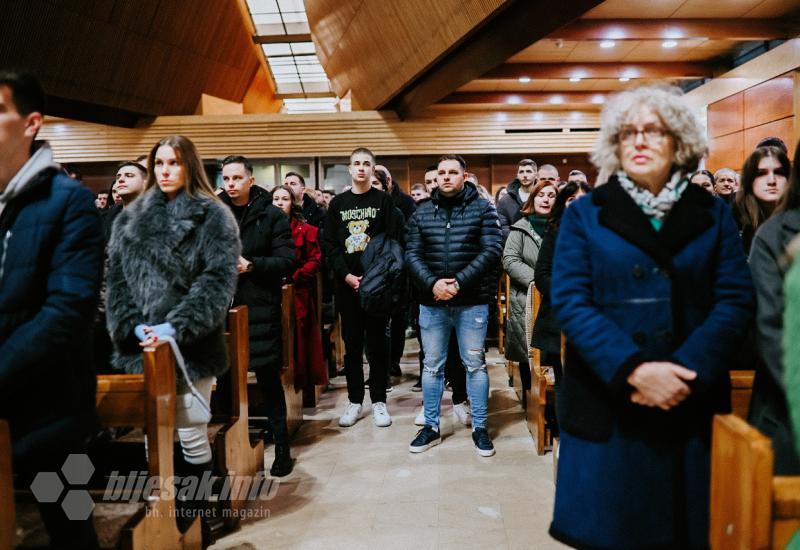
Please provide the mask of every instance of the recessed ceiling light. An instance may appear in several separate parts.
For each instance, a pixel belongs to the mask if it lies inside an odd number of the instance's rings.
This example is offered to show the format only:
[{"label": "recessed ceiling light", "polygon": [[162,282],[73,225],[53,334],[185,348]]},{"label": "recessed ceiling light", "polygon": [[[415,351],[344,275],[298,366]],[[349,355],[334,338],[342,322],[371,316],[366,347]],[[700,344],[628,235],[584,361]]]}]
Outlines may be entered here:
[{"label": "recessed ceiling light", "polygon": [[581,80],[581,78],[579,77],[572,77],[568,80],[570,80],[570,82],[580,82]]},{"label": "recessed ceiling light", "polygon": [[662,48],[669,49],[677,47],[678,43],[677,41],[673,40],[667,40],[663,42],[662,43]]},{"label": "recessed ceiling light", "polygon": [[559,95],[555,95],[550,98],[549,102],[553,104],[560,104],[564,103],[564,98]]},{"label": "recessed ceiling light", "polygon": [[628,77],[620,77],[619,80],[621,82],[627,82],[631,79]]},{"label": "recessed ceiling light", "polygon": [[601,48],[606,49],[612,48],[615,46],[615,42],[612,40],[604,40],[599,43]]},{"label": "recessed ceiling light", "polygon": [[526,76],[523,76],[518,79],[520,83],[527,83],[531,82],[531,78]]}]

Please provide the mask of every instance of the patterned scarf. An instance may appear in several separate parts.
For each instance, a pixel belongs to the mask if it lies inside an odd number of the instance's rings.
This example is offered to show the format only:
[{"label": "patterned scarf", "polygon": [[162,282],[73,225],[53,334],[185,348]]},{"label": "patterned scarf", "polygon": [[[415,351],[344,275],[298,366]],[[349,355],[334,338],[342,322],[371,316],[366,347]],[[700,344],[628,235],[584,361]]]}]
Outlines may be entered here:
[{"label": "patterned scarf", "polygon": [[686,173],[677,170],[658,195],[654,195],[650,190],[640,187],[627,177],[624,171],[618,171],[616,175],[621,186],[648,217],[655,219],[662,222],[674,205],[678,201],[689,183]]}]

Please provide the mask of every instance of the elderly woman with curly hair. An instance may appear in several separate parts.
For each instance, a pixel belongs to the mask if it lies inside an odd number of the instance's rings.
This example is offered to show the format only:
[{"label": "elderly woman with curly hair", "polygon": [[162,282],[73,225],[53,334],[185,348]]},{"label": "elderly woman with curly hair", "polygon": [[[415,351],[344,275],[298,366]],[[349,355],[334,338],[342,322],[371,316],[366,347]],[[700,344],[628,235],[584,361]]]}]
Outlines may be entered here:
[{"label": "elderly woman with curly hair", "polygon": [[651,86],[621,92],[606,105],[601,118],[601,131],[592,162],[611,177],[586,200],[579,200],[563,214],[556,246],[551,289],[552,308],[568,342],[558,407],[561,440],[554,516],[550,531],[555,538],[580,548],[704,548],[708,546],[711,424],[714,413],[730,411],[729,361],[753,314],[753,288],[731,209],[688,179],[707,149],[703,129],[675,87]]}]

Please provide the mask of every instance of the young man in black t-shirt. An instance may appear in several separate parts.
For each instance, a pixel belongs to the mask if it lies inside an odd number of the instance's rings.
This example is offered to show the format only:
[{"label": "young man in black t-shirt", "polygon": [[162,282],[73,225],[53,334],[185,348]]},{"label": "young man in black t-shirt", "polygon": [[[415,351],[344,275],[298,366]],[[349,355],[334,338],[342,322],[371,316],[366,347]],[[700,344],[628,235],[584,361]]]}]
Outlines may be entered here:
[{"label": "young man in black t-shirt", "polygon": [[352,426],[360,417],[364,395],[364,380],[362,358],[365,347],[370,368],[370,393],[374,421],[377,426],[386,427],[392,423],[386,407],[386,382],[388,363],[388,351],[386,347],[386,332],[390,311],[380,315],[369,315],[361,309],[358,293],[361,277],[364,271],[361,265],[361,257],[371,238],[385,232],[395,238],[402,232],[393,216],[394,206],[390,195],[369,186],[375,165],[375,156],[367,148],[358,148],[351,153],[349,169],[352,180],[351,188],[331,199],[322,235],[322,242],[328,264],[334,272],[336,309],[341,316],[343,337],[345,346],[345,365],[349,402],[339,422],[339,426]]}]

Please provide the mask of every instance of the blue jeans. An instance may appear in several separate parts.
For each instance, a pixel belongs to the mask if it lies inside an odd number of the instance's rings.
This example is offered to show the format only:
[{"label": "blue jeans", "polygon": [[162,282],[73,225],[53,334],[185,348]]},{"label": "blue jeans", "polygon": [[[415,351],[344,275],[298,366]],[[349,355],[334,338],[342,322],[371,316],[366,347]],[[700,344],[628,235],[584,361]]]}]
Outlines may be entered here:
[{"label": "blue jeans", "polygon": [[447,359],[448,345],[451,329],[455,329],[460,357],[467,374],[467,391],[471,406],[473,428],[485,428],[488,408],[489,380],[485,362],[484,346],[488,322],[488,305],[452,307],[435,307],[420,305],[419,324],[424,352],[424,366],[422,378],[423,399],[426,425],[438,427],[439,423],[441,398],[444,390],[444,367]]}]

